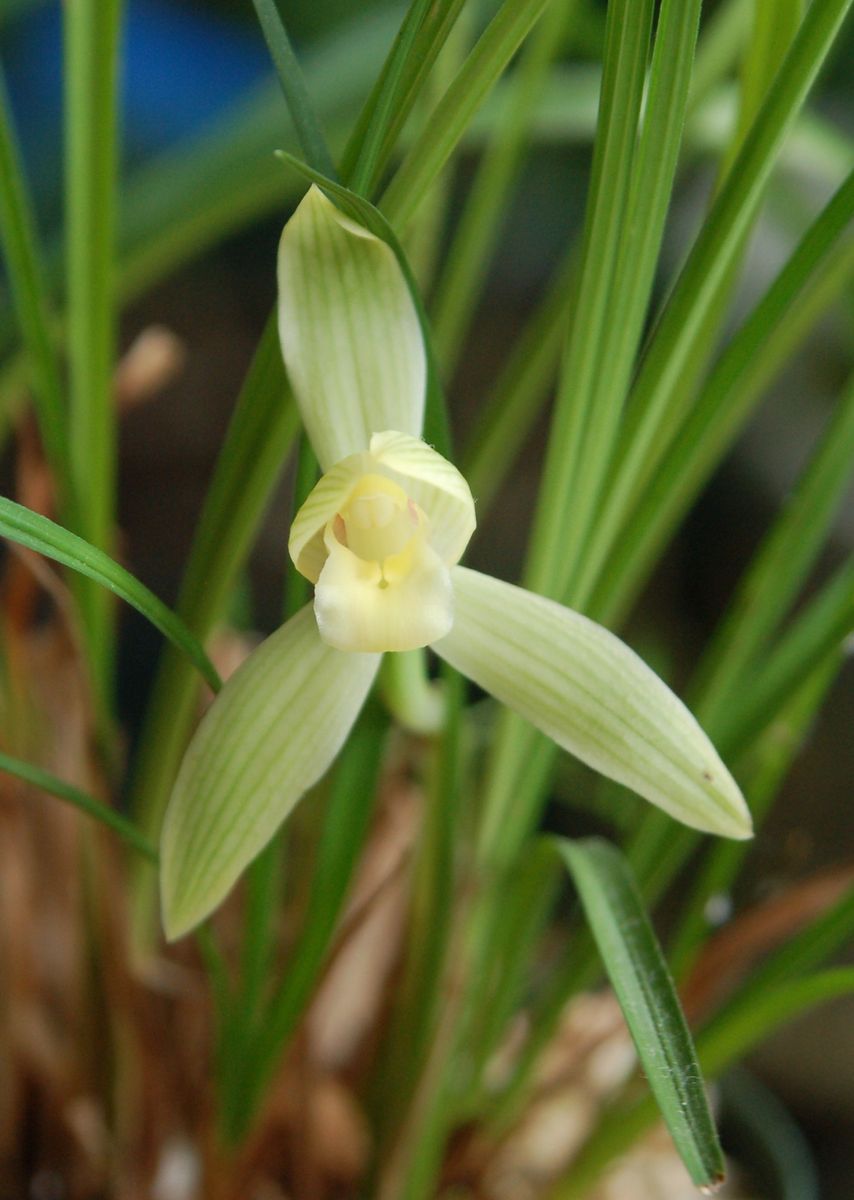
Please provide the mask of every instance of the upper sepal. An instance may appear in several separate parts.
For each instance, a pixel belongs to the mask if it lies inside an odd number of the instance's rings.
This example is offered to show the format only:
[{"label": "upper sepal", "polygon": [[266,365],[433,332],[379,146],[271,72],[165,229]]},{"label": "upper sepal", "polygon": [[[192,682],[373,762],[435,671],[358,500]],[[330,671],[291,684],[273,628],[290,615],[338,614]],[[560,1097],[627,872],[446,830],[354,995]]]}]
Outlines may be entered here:
[{"label": "upper sepal", "polygon": [[284,360],[310,441],[324,470],[352,454],[367,450],[372,432],[395,428],[416,436],[422,431],[427,372],[426,355],[417,311],[401,267],[389,245],[338,210],[316,185],[312,186],[283,231],[278,255],[279,329]]}]

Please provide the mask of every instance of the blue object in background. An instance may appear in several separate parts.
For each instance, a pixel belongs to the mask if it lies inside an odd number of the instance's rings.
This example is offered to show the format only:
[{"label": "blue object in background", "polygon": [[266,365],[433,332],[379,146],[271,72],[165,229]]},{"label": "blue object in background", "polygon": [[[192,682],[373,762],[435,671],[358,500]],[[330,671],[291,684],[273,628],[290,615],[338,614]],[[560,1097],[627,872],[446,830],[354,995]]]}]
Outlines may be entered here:
[{"label": "blue object in background", "polygon": [[[122,117],[123,169],[188,136],[231,105],[271,69],[261,34],[250,23],[238,24],[206,11],[168,0],[128,0],[123,30]],[[61,212],[62,178],[62,28],[60,4],[51,1],[12,21],[4,31],[0,47],[20,140],[39,213],[46,225],[58,222]]]}]

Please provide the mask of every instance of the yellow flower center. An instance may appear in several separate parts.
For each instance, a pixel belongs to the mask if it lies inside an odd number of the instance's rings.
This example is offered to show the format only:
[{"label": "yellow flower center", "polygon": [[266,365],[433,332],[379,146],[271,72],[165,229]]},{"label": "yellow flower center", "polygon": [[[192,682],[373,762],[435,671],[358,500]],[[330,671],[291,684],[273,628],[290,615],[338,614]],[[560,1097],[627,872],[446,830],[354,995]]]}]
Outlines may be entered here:
[{"label": "yellow flower center", "polygon": [[409,566],[411,555],[405,554],[416,535],[426,522],[424,515],[398,484],[381,475],[369,474],[362,477],[335,518],[332,531],[336,539],[359,559],[376,567],[378,587],[385,588]]}]

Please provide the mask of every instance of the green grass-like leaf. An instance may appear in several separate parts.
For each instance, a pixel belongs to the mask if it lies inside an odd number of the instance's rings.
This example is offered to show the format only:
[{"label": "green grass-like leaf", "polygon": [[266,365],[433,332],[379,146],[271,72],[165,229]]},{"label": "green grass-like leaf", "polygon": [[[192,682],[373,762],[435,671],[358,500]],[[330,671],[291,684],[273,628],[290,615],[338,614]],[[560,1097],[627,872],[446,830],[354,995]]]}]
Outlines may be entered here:
[{"label": "green grass-like leaf", "polygon": [[475,113],[546,6],[549,0],[505,0],[477,43],[456,78],[425,123],[424,130],[409,149],[378,205],[396,229],[401,230],[415,213],[431,184],[447,161]]},{"label": "green grass-like leaf", "polygon": [[[115,512],[116,432],[112,377],[115,350],[114,253],[117,158],[117,92],[122,0],[81,0],[64,8],[65,70],[66,243],[69,383],[68,452],[79,532],[100,549],[111,549]],[[96,691],[102,705],[107,703],[112,662],[112,632],[104,593],[87,585],[79,591],[83,626]]]},{"label": "green grass-like leaf", "polygon": [[784,142],[834,41],[852,0],[817,0],[811,7],[787,56],[701,230],[656,327],[632,392],[632,403],[613,467],[613,482],[594,532],[594,552],[599,563],[607,557],[614,531],[632,510],[643,487],[653,478],[663,456],[690,410],[686,381],[696,377],[696,368],[707,356],[709,342],[717,333],[730,285],[769,178]]},{"label": "green grass-like leaf", "polygon": [[[614,297],[614,274],[624,229],[653,12],[653,3],[618,0],[609,7],[598,123],[574,317],[562,366],[524,574],[525,587],[545,595],[560,599],[573,560],[566,548],[572,525],[570,515],[582,446]],[[493,758],[480,840],[482,853],[511,862],[525,830],[530,827],[536,797],[532,785],[537,776],[525,772],[535,738],[529,727],[508,713],[502,717]]]},{"label": "green grass-like leaf", "polygon": [[653,1093],[679,1153],[695,1185],[711,1188],[724,1180],[724,1162],[709,1108],[694,1048],[672,982],[626,862],[616,848],[598,839],[578,841],[557,840],[555,844],[569,869],[605,967],[626,1020]]},{"label": "green grass-like leaf", "polygon": [[65,402],[59,364],[50,329],[50,309],[42,268],[42,256],[38,243],[34,213],[15,137],[3,70],[0,64],[0,237],[21,330],[30,360],[39,428],[52,471],[59,486],[61,511],[69,518],[73,517],[70,471],[65,442],[66,425]]},{"label": "green grass-like leaf", "polygon": [[133,824],[107,805],[87,793],[40,768],[0,752],[0,770],[7,772],[44,792],[68,803],[116,833],[132,848],[153,862],[157,861],[158,855],[155,847]]},{"label": "green grass-like leaf", "polygon": [[307,86],[289,38],[278,0],[253,0],[254,7],[279,79],[300,144],[307,159],[328,176],[335,177],[335,166],[309,95]]},{"label": "green grass-like leaf", "polygon": [[435,339],[445,378],[452,376],[476,304],[483,287],[490,254],[496,244],[513,186],[530,144],[531,127],[552,62],[575,19],[577,0],[562,4],[553,4],[547,9],[524,48],[517,71],[508,81],[506,92],[502,97],[503,119],[497,123],[488,141],[447,254],[432,306]]},{"label": "green grass-like leaf", "polygon": [[[718,1075],[774,1031],[814,1006],[848,995],[854,990],[854,968],[839,968],[801,979],[777,985],[745,1003],[733,1002],[697,1039],[697,1049],[701,1065],[710,1077]],[[659,1116],[655,1103],[650,1098],[636,1103],[618,1105],[605,1116],[581,1154],[573,1164],[571,1176],[560,1184],[550,1196],[550,1200],[584,1200],[613,1159],[626,1152],[639,1137],[655,1123]]]},{"label": "green grass-like leaf", "polygon": [[697,716],[702,720],[709,720],[716,711],[729,706],[729,696],[766,647],[806,579],[828,537],[829,530],[854,472],[854,376],[844,391],[819,444],[783,510],[752,561],[705,656],[693,688],[703,697]]},{"label": "green grass-like leaf", "polygon": [[193,665],[214,691],[220,688],[219,676],[199,643],[182,620],[128,571],[95,546],[46,518],[6,498],[0,497],[0,535],[66,566],[122,598],[150,621]]}]

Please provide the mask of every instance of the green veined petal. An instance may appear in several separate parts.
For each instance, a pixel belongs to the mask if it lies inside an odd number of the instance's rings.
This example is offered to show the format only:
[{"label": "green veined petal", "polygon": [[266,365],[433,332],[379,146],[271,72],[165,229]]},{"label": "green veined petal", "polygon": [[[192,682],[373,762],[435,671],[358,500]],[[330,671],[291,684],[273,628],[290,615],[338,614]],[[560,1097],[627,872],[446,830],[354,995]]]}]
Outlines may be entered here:
[{"label": "green veined petal", "polygon": [[450,462],[421,440],[403,433],[390,430],[376,433],[370,440],[371,455],[379,463],[395,472],[407,493],[426,513],[431,523],[431,543],[442,559],[450,566],[459,560],[476,527],[474,502],[466,480]]},{"label": "green veined petal", "polygon": [[625,785],[688,826],[739,839],[751,836],[751,821],[742,794],[710,742],[686,707],[638,656],[608,630],[548,599],[458,566],[451,571],[455,592],[455,621],[450,635],[433,645],[437,653],[597,771]]},{"label": "green veined petal", "polygon": [[422,430],[426,381],[426,358],[418,317],[402,271],[390,246],[341,213],[315,185],[311,187],[283,232],[279,249],[279,328],[284,359],[311,443],[324,470],[350,455],[367,449],[372,432],[396,428],[417,436]]},{"label": "green veined petal", "polygon": [[265,641],[249,658],[225,686],[197,729],[179,772],[164,825],[161,850],[163,915],[167,935],[174,940],[195,926],[217,906],[255,855],[261,850],[307,789],[324,774],[342,745],[368,693],[381,659],[378,654],[343,654],[320,640],[312,607],[307,606]]}]

